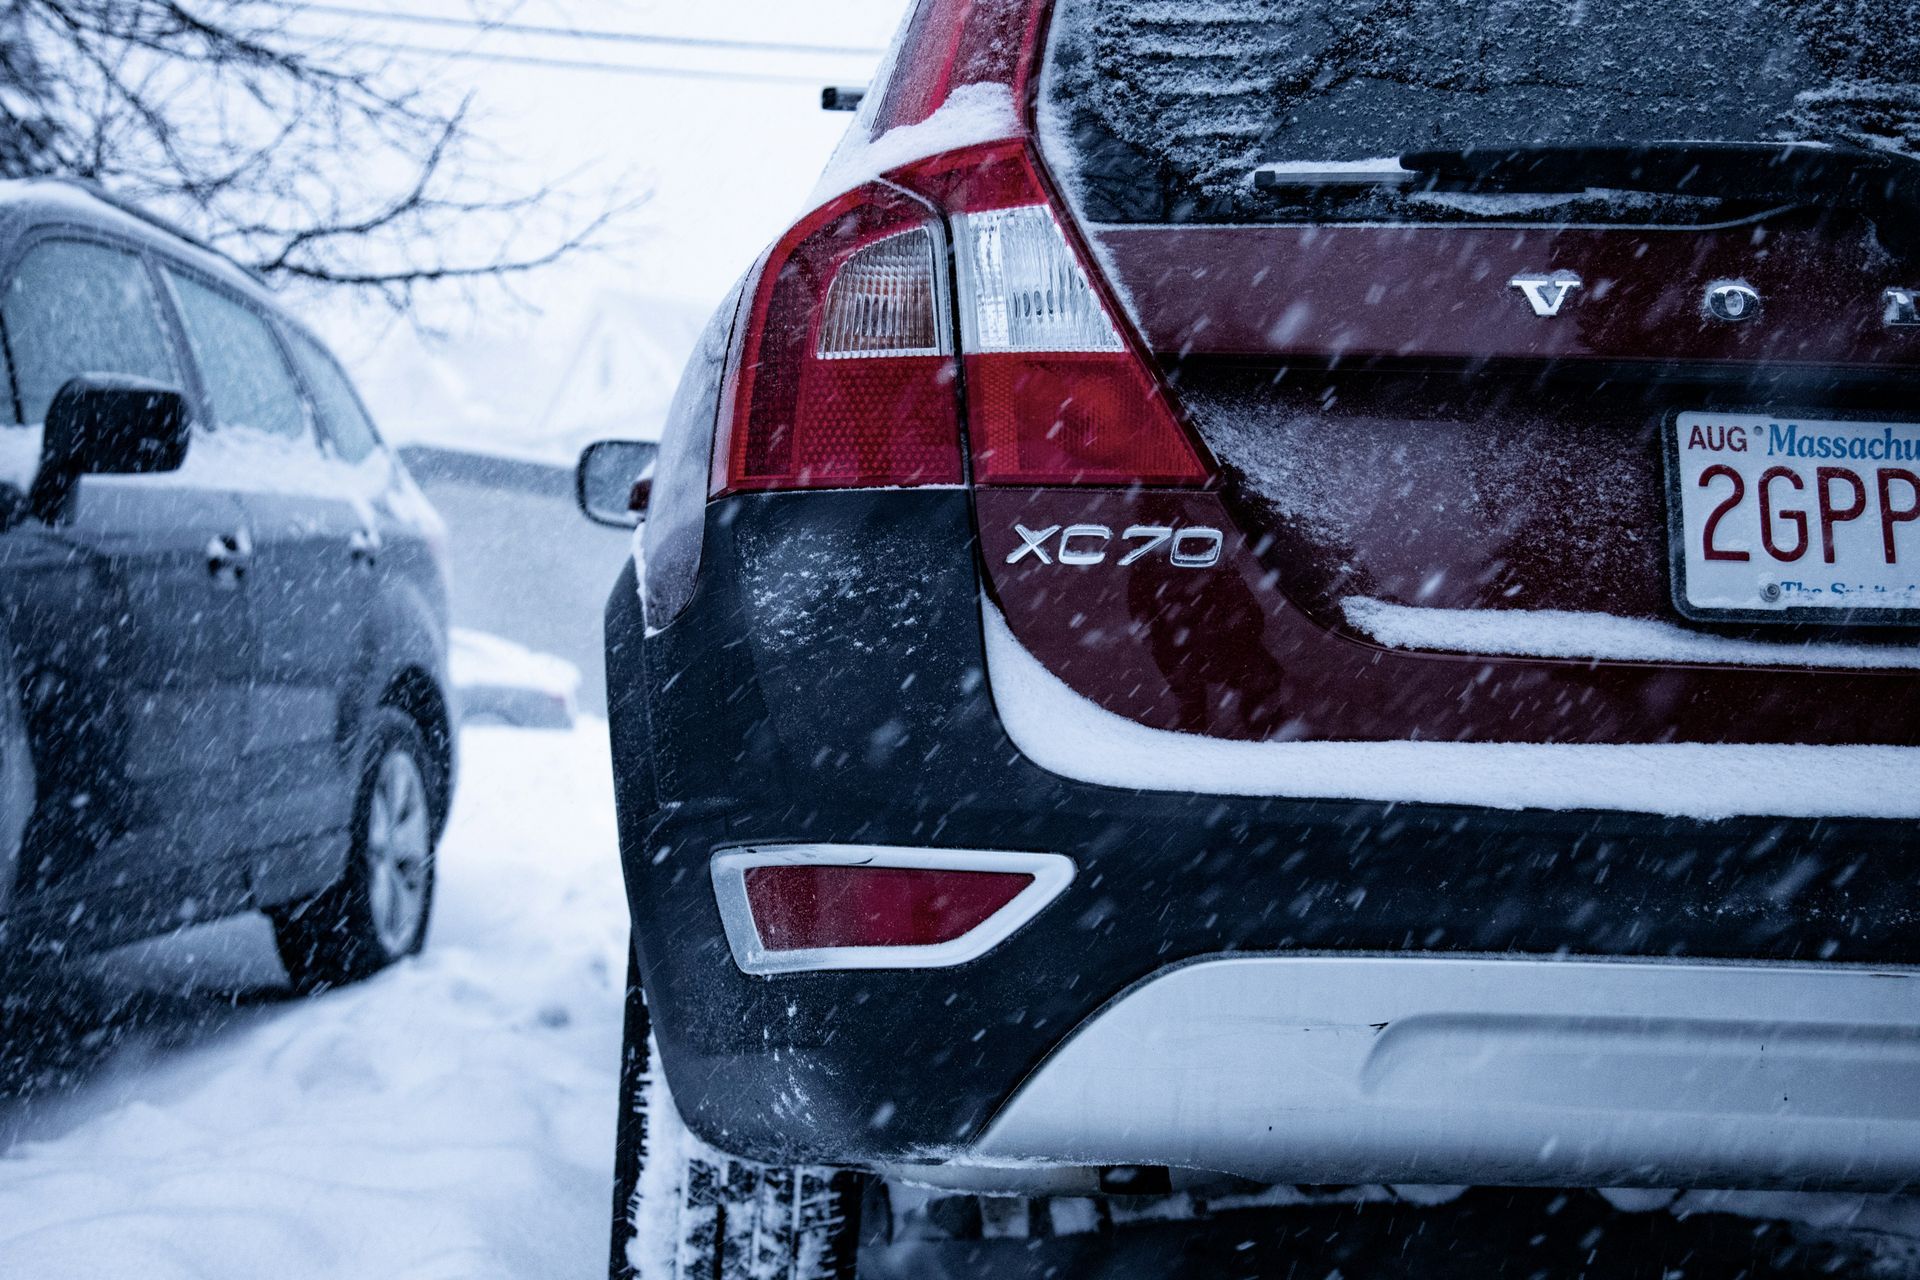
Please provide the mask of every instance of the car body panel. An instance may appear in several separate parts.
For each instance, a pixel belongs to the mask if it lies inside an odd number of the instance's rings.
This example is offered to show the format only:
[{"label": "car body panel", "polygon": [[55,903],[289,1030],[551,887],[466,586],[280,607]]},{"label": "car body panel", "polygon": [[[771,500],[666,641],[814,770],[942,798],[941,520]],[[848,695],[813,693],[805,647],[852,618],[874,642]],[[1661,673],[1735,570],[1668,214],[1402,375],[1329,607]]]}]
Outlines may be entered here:
[{"label": "car body panel", "polygon": [[[1776,665],[1628,662],[1423,653],[1386,648],[1349,629],[1337,603],[1336,563],[1345,565],[1348,585],[1363,554],[1351,545],[1322,549],[1300,533],[1245,516],[1251,505],[1212,492],[982,489],[975,499],[989,586],[1015,635],[1057,678],[1104,708],[1151,727],[1237,740],[1448,741],[1625,743],[1684,742],[1920,743],[1920,675],[1912,669],[1819,669],[1822,641],[1803,630],[1777,641]],[[1464,517],[1425,534],[1405,513],[1410,502],[1385,505],[1369,532],[1387,546],[1422,539],[1453,548],[1469,568],[1498,561],[1505,547],[1473,534]],[[1222,529],[1225,543],[1219,563],[1191,570],[1155,554],[1124,566],[1118,562],[1147,539],[1121,536],[1135,528]],[[1111,540],[1089,534],[1073,545],[1100,562],[1060,564],[1059,536],[1075,526],[1110,531]],[[1052,562],[1021,553],[1022,530],[1054,530]],[[1654,546],[1643,563],[1650,580],[1665,586],[1664,547]]]},{"label": "car body panel", "polygon": [[[1920,332],[1883,325],[1883,290],[1909,283],[1902,264],[1877,244],[1867,223],[1791,210],[1722,227],[1477,225],[1102,225],[1087,228],[1152,351],[1220,356],[1428,360],[1568,359],[1907,369],[1920,363]],[[1519,275],[1571,271],[1581,282],[1554,317],[1538,317],[1510,281]],[[1723,280],[1746,281],[1760,295],[1764,318],[1744,323],[1719,321],[1705,307],[1707,286]]]},{"label": "car body panel", "polygon": [[[954,1156],[978,1137],[1018,1084],[1081,1022],[1129,986],[1180,960],[1225,954],[1422,950],[1432,953],[1684,957],[1916,966],[1920,906],[1909,822],[1748,818],[1706,821],[1638,814],[1189,794],[1090,785],[1038,768],[1006,737],[987,670],[968,494],[956,491],[835,492],[727,497],[707,508],[705,564],[692,602],[672,624],[647,636],[631,571],[614,586],[607,609],[610,706],[623,855],[637,953],[676,1100],[694,1129],[724,1149],[759,1159],[880,1162]],[[734,964],[708,873],[713,852],[754,842],[845,842],[1063,852],[1077,864],[1063,895],[993,951],[957,969],[745,975]]]},{"label": "car body panel", "polygon": [[[71,522],[48,526],[29,516],[0,533],[0,597],[33,738],[41,790],[1,932],[0,962],[45,950],[110,945],[180,924],[306,897],[336,880],[347,849],[361,725],[383,699],[427,715],[423,728],[446,766],[441,798],[452,785],[453,754],[447,723],[445,529],[384,444],[356,465],[331,457],[309,437],[307,466],[293,466],[283,442],[254,442],[244,430],[207,431],[204,390],[165,290],[158,295],[196,427],[185,465],[175,474],[82,477]],[[141,255],[158,284],[158,264],[179,264],[278,325],[302,332],[274,297],[230,263],[60,183],[0,184],[0,270],[8,271],[29,246],[50,236],[102,241]],[[220,537],[248,542],[255,557],[238,572],[214,572],[209,545]],[[16,487],[32,477],[34,447],[8,454]],[[369,563],[355,533],[379,552]]]},{"label": "car body panel", "polygon": [[[1893,265],[1859,218],[1783,210],[1688,227],[1577,226],[1135,226],[1078,217],[1035,76],[1052,4],[921,1],[821,190],[823,217],[920,192],[963,252],[974,215],[1050,208],[1021,222],[1048,268],[982,304],[1074,313],[1029,370],[1018,345],[959,352],[958,419],[992,421],[1020,444],[1063,438],[1049,484],[998,485],[989,448],[962,438],[965,487],[806,489],[820,474],[752,472],[718,449],[697,543],[687,480],[653,500],[676,503],[670,583],[639,562],[614,585],[605,614],[613,759],[634,953],[675,1106],[718,1149],[760,1161],[954,1172],[971,1188],[1019,1192],[1022,1168],[1168,1162],[1285,1182],[1337,1177],[1894,1187],[1909,1183],[1920,898],[1910,787],[1918,666],[1910,631],[1882,626],[1701,626],[1676,615],[1660,432],[1687,410],[1800,412],[1837,419],[1898,413],[1907,338],[1879,329]],[[947,967],[743,973],[714,893],[716,854],[784,845],[1061,854],[1075,869],[1062,893],[988,952]],[[771,251],[733,330],[718,429],[781,447],[817,425],[737,404],[739,385],[829,354],[803,322],[839,280],[792,267],[817,228],[804,217]],[[1162,399],[1208,470],[1076,468],[1106,423],[1046,398],[1046,357],[1091,352],[1138,363],[1136,389]],[[1542,788],[1436,795],[1407,784],[1377,747],[1431,748],[1542,772],[1615,753],[1669,773],[1665,786],[1556,805]],[[1651,627],[1670,651],[1649,656],[1396,643],[1369,629],[1367,608],[1544,619],[1586,633]],[[1750,779],[1734,795],[1687,801],[1688,762],[1846,761],[1869,751],[1899,798],[1874,807]],[[1355,785],[1250,787],[1223,752],[1342,748],[1371,773]],[[1362,1094],[1429,1074],[1451,1080],[1491,1117],[1485,1142],[1440,1099],[1414,1111]],[[1328,983],[1329,1001],[1385,1011],[1378,1028],[1302,1002],[1284,975],[1351,963],[1364,979]],[[1359,1060],[1374,1039],[1409,1050],[1335,1081],[1290,1079],[1329,1060],[1310,1039],[1325,1027]],[[968,385],[986,350],[1043,389],[997,420],[978,408],[1008,384]],[[1734,325],[1703,310],[1717,272],[1761,293],[1760,323]],[[1555,1064],[1591,1049],[1605,1114],[1581,1114]],[[1583,280],[1555,315],[1537,311],[1514,278],[1566,269]],[[1329,533],[1311,483],[1349,479],[1363,514]],[[1779,1080],[1831,1093],[1770,1111],[1772,1031],[1792,1042]],[[1081,717],[1055,755],[1008,730]],[[962,348],[979,337],[953,264],[933,282],[956,302]],[[1262,1092],[1285,1083],[1300,1089],[1299,1144]],[[706,413],[670,424],[664,450],[702,451]],[[1180,974],[1255,971],[1196,993]],[[1224,91],[1257,97],[1271,86],[1236,69]],[[1275,487],[1270,465],[1288,461],[1308,483]],[[1031,676],[1059,695],[1030,717]],[[1700,1075],[1725,1065],[1739,1077],[1719,1094]],[[1134,16],[1151,29],[1179,18],[1156,5]],[[712,386],[706,353],[684,386]],[[1228,1071],[1212,1111],[1208,1066]]]}]

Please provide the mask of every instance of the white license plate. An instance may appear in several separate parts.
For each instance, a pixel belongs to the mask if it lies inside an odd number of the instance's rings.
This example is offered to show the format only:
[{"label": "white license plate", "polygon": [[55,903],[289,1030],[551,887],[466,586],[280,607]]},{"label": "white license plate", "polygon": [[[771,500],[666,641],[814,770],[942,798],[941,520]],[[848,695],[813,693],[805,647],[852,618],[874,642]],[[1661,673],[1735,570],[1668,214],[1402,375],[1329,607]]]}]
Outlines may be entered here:
[{"label": "white license plate", "polygon": [[1666,444],[1676,606],[1684,616],[1706,619],[1786,620],[1794,617],[1830,622],[1920,621],[1920,422],[1833,420],[1754,413],[1682,412],[1668,420]]}]

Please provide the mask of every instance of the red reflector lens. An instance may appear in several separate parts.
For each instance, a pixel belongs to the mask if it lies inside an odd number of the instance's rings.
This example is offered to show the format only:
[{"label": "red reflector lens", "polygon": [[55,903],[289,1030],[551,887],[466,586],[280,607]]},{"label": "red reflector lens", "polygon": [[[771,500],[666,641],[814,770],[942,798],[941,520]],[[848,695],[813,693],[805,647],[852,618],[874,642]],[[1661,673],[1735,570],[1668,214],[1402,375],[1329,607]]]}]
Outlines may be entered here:
[{"label": "red reflector lens", "polygon": [[1183,433],[1164,408],[1150,375],[1130,353],[986,353],[967,356],[975,455],[983,484],[1142,484],[1204,481],[1207,475]]},{"label": "red reflector lens", "polygon": [[936,945],[962,937],[1012,902],[1035,878],[1023,873],[827,865],[777,865],[748,868],[743,875],[747,899],[762,947],[769,952],[852,947],[895,947]]}]

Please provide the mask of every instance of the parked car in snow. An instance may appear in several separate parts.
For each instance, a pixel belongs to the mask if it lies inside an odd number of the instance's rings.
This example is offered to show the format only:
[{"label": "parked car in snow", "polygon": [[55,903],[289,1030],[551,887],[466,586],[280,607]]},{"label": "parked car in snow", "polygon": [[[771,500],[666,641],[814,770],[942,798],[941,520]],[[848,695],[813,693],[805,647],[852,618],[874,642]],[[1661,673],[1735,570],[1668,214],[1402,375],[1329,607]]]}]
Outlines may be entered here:
[{"label": "parked car in snow", "polygon": [[149,219],[69,185],[15,182],[0,187],[0,650],[0,952],[7,961],[116,943],[256,907],[269,913],[288,973],[303,988],[347,981],[419,948],[433,887],[433,849],[446,815],[455,759],[449,718],[444,535],[436,517],[381,440],[341,368],[320,342],[247,273]]},{"label": "parked car in snow", "polygon": [[[1914,874],[1920,790],[1920,418],[1906,393],[1920,364],[1920,164],[1872,131],[1920,95],[1858,30],[1872,6],[1462,5],[920,0],[814,201],[716,314],[682,381],[647,493],[641,555],[606,607],[610,717],[633,938],[614,1271],[745,1276],[770,1252],[783,1275],[847,1274],[864,1173],[999,1193],[1080,1196],[1218,1181],[1896,1188],[1920,1180],[1920,877]],[[631,520],[617,448],[581,459],[591,515]]]}]

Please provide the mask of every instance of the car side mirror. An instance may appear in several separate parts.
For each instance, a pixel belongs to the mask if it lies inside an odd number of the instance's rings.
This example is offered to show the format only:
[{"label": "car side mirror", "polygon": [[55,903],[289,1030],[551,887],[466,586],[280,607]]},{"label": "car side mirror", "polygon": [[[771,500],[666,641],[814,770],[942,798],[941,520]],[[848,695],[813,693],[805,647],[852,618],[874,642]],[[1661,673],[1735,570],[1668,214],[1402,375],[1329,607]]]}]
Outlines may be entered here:
[{"label": "car side mirror", "polygon": [[582,452],[576,470],[576,500],[585,517],[599,524],[630,528],[641,524],[650,500],[654,465],[660,448],[656,442],[605,440],[591,444]]},{"label": "car side mirror", "polygon": [[142,379],[118,375],[82,374],[66,382],[55,395],[47,412],[38,470],[28,500],[35,516],[50,524],[66,518],[78,480],[84,474],[149,474],[176,470],[184,463],[189,441],[189,414],[183,394],[177,389]]}]

